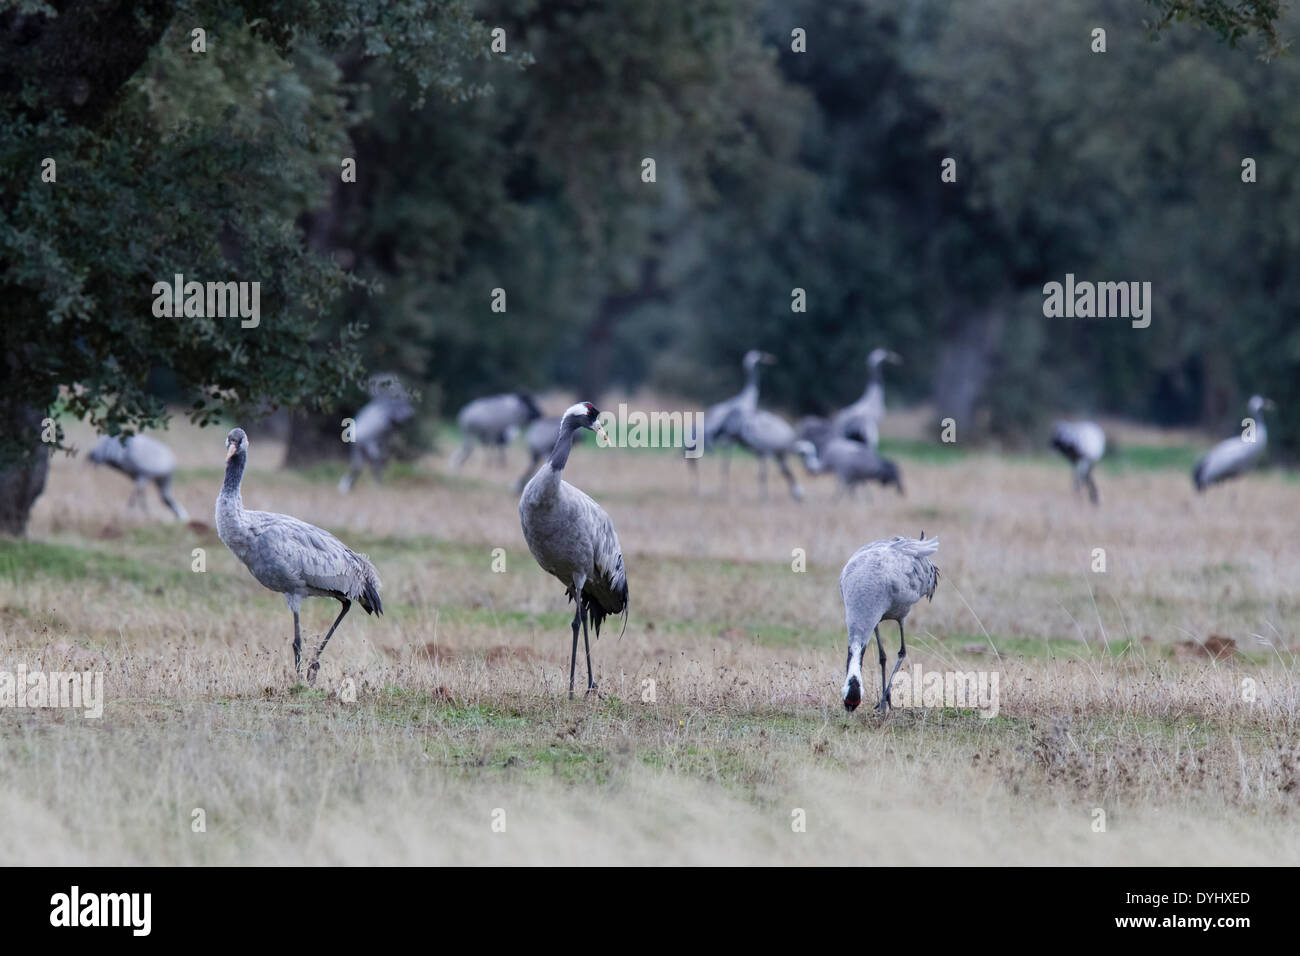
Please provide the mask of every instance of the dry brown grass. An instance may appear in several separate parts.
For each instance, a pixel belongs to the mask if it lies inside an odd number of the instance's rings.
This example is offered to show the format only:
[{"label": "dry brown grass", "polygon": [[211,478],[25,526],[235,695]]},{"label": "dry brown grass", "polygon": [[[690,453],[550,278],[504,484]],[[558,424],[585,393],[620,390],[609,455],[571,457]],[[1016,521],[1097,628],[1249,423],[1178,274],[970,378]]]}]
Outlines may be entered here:
[{"label": "dry brown grass", "polygon": [[[367,477],[343,500],[327,476],[279,472],[281,449],[253,434],[245,504],[288,512],[330,528],[374,559],[384,579],[385,618],[351,614],[327,651],[318,692],[297,688],[290,670],[291,619],[281,599],[259,587],[212,534],[170,524],[155,501],[152,519],[124,515],[125,479],[59,458],[29,534],[47,549],[21,552],[30,565],[0,576],[0,668],[102,664],[106,671],[106,716],[97,722],[59,711],[0,712],[0,810],[5,862],[933,862],[1152,863],[1295,862],[1300,856],[1300,697],[1295,660],[1297,541],[1276,518],[1294,511],[1298,487],[1267,473],[1197,499],[1182,472],[1132,469],[1099,473],[1104,507],[1095,511],[1070,498],[1067,470],[1049,459],[901,458],[908,493],[832,505],[830,484],[806,480],[810,501],[792,505],[774,475],[771,502],[758,502],[752,461],[736,458],[729,498],[718,494],[716,462],[704,460],[705,494],[695,498],[676,455],[579,447],[570,477],[607,506],[624,544],[634,603],[626,634],[608,629],[592,649],[605,699],[567,702],[568,615],[561,589],[527,557],[509,485],[524,462],[517,448],[503,473],[476,456],[458,477],[433,455],[379,489]],[[886,720],[839,708],[845,638],[835,578],[846,557],[862,542],[923,529],[940,537],[941,588],[909,621],[909,659],[928,669],[998,670],[1001,712],[991,721],[961,710],[896,711]],[[209,523],[222,465],[222,432],[182,428],[168,437],[187,471],[178,493],[195,518]],[[1186,652],[1217,634],[1243,651],[1218,660]],[[322,601],[308,603],[303,626],[318,636],[335,612]],[[207,810],[208,833],[190,832],[193,808]],[[507,573],[490,571],[495,547],[507,550]],[[1090,571],[1095,547],[1106,548],[1107,573]],[[207,572],[190,571],[194,547],[206,549]],[[794,548],[806,550],[808,572],[791,572]],[[493,809],[506,810],[507,833],[491,832]],[[807,811],[807,833],[791,831],[793,809]],[[1093,833],[1094,810],[1106,811],[1107,833]],[[645,680],[655,681],[655,702],[641,700]],[[883,628],[892,655],[898,631]]]}]

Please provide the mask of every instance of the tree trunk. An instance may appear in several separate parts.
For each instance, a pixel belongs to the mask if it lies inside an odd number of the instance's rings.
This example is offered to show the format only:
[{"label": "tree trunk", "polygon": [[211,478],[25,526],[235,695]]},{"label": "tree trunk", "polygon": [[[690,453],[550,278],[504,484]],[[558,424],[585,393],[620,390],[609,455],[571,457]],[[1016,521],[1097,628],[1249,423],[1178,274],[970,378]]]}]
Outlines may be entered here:
[{"label": "tree trunk", "polygon": [[990,373],[997,356],[1005,317],[1001,302],[996,299],[987,306],[967,315],[943,341],[939,348],[935,380],[935,398],[936,412],[939,419],[953,418],[960,441],[968,437],[977,438],[986,432],[988,423],[981,418],[981,403]]},{"label": "tree trunk", "polygon": [[31,443],[26,454],[0,467],[0,534],[20,536],[25,533],[32,506],[45,487],[49,465],[49,446],[41,440],[41,424],[46,414],[43,410],[6,403],[0,405],[0,426],[8,436],[31,436]]},{"label": "tree trunk", "polygon": [[342,440],[341,414],[328,414],[297,410],[290,414],[288,437],[283,468],[307,468],[323,462],[342,462],[348,460],[348,447]]}]

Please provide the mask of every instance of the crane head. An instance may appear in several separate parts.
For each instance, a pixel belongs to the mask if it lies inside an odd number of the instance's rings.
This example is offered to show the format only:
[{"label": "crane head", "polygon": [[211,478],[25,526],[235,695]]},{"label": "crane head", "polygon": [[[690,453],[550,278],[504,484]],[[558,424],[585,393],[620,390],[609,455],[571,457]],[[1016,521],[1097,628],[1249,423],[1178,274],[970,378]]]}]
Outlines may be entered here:
[{"label": "crane head", "polygon": [[752,369],[759,364],[775,364],[775,357],[769,353],[754,349],[746,353],[743,360],[743,365],[746,370]]},{"label": "crane head", "polygon": [[243,429],[236,427],[229,432],[226,439],[226,445],[227,449],[226,458],[227,462],[238,453],[245,452],[248,446],[248,441],[247,436]]},{"label": "crane head", "polygon": [[889,362],[893,364],[902,364],[901,356],[894,352],[883,348],[876,348],[871,351],[867,358],[867,365],[873,368],[878,366],[885,362]]},{"label": "crane head", "polygon": [[846,710],[851,713],[858,707],[861,702],[862,696],[862,689],[861,684],[857,676],[849,676],[846,681],[842,693],[843,704]]},{"label": "crane head", "polygon": [[102,436],[90,452],[88,458],[89,463],[97,465],[120,459],[125,445],[121,437]]},{"label": "crane head", "polygon": [[579,402],[570,407],[563,416],[565,421],[572,420],[576,427],[586,428],[594,431],[606,446],[613,445],[600,421],[601,412],[591,402]]},{"label": "crane head", "polygon": [[1262,410],[1275,410],[1276,406],[1273,401],[1265,397],[1258,395],[1253,395],[1249,401],[1248,407],[1252,414],[1256,414]]}]

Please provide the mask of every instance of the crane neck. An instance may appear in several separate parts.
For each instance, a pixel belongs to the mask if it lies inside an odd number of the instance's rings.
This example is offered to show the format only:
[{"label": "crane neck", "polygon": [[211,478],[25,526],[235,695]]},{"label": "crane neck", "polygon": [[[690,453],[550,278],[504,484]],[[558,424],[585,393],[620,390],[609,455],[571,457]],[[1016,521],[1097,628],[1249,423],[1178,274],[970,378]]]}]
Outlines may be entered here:
[{"label": "crane neck", "polygon": [[557,475],[562,472],[566,464],[574,442],[575,432],[579,426],[571,419],[566,418],[562,423],[554,446],[548,461],[551,470]]},{"label": "crane neck", "polygon": [[241,451],[229,459],[226,464],[225,476],[218,501],[233,504],[235,510],[242,510],[241,484],[246,464],[246,452]]},{"label": "crane neck", "polygon": [[863,395],[871,394],[873,390],[883,390],[883,375],[881,363],[874,363],[869,368],[868,383]]},{"label": "crane neck", "polygon": [[803,458],[805,467],[808,472],[814,475],[819,475],[824,473],[827,469],[826,463],[822,459],[819,452],[815,449],[803,451]]},{"label": "crane neck", "polygon": [[759,375],[758,366],[746,370],[746,379],[744,387],[738,397],[740,406],[751,411],[757,408],[758,401],[759,385],[758,379]]}]

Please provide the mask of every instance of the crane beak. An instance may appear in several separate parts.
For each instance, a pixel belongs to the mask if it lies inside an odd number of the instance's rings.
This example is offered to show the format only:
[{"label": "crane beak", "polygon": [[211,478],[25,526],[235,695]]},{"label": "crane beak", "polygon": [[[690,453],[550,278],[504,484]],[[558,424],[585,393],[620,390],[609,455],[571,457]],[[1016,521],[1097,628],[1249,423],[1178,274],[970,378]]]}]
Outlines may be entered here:
[{"label": "crane beak", "polygon": [[771,365],[776,364],[776,359],[771,353],[762,353],[761,360],[762,363]]},{"label": "crane beak", "polygon": [[592,424],[592,429],[604,445],[606,447],[612,446],[612,443],[602,424],[598,420]]},{"label": "crane beak", "polygon": [[227,462],[235,455],[238,447],[235,443],[231,442],[227,444],[227,452],[225,458]]}]

